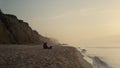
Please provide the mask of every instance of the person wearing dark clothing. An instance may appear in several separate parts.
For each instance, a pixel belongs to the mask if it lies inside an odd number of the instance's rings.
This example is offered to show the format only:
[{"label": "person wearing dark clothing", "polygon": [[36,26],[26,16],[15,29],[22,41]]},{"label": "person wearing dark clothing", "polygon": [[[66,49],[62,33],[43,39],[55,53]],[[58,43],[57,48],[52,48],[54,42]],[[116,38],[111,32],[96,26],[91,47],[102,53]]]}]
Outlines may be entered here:
[{"label": "person wearing dark clothing", "polygon": [[52,49],[52,46],[48,47],[47,43],[46,41],[43,45],[43,49]]}]

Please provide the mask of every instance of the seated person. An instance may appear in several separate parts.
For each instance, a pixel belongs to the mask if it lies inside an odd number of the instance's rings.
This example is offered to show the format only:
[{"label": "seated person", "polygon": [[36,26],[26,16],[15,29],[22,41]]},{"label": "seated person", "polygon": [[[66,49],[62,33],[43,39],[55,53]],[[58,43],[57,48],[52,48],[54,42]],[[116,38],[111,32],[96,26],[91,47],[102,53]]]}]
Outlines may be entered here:
[{"label": "seated person", "polygon": [[43,48],[46,49],[52,49],[52,46],[48,47],[47,43],[46,41],[43,45]]}]

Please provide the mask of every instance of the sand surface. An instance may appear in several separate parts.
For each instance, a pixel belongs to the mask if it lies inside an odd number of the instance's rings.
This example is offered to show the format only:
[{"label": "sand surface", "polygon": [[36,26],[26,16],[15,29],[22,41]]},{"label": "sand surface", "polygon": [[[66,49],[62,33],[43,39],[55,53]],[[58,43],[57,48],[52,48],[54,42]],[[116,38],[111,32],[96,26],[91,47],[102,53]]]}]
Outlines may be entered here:
[{"label": "sand surface", "polygon": [[42,45],[0,45],[0,68],[92,68],[90,64],[85,61],[82,56],[74,47],[62,46],[53,46],[53,49],[44,49],[43,50]]}]

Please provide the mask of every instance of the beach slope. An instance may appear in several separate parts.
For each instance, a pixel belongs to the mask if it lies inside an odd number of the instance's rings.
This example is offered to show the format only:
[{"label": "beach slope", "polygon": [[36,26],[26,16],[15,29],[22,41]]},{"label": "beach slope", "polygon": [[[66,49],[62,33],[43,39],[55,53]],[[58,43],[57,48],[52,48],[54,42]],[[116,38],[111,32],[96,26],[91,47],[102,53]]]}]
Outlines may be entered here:
[{"label": "beach slope", "polygon": [[73,47],[65,46],[53,46],[53,49],[43,49],[41,45],[35,45],[37,46],[29,45],[0,45],[0,68],[92,68],[92,66],[87,62],[83,59],[83,57],[77,49]]}]

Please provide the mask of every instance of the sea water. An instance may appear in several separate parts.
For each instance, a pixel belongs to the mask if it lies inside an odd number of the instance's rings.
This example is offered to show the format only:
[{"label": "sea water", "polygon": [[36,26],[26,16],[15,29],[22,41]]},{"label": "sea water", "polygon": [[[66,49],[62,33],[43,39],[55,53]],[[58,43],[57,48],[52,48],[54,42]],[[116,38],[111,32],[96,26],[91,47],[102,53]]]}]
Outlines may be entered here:
[{"label": "sea water", "polygon": [[84,52],[85,57],[84,58],[90,62],[93,66],[95,68],[120,68],[120,47],[86,47],[84,48],[88,51],[85,53]]}]

